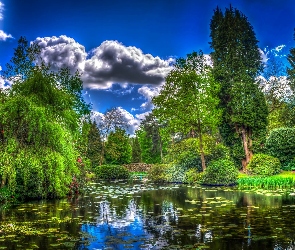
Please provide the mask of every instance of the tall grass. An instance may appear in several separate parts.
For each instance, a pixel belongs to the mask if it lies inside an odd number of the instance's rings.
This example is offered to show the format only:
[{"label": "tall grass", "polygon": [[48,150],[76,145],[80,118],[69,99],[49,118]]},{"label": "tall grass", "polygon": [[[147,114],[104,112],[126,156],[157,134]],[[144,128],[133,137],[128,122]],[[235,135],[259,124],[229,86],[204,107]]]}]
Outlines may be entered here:
[{"label": "tall grass", "polygon": [[292,177],[275,176],[271,176],[269,177],[242,177],[238,179],[238,188],[260,188],[264,189],[289,188],[295,187],[295,179]]}]

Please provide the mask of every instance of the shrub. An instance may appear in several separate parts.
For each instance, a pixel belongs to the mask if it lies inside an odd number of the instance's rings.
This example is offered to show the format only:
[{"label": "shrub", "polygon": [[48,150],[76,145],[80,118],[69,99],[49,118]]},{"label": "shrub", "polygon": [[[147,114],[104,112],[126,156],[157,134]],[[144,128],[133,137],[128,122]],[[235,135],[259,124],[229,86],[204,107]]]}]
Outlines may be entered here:
[{"label": "shrub", "polygon": [[289,162],[289,163],[283,166],[282,167],[283,170],[288,171],[295,171],[295,159],[293,159],[293,160]]},{"label": "shrub", "polygon": [[287,165],[288,163],[294,159],[295,155],[295,128],[280,128],[272,130],[269,136],[266,141],[266,145],[267,153],[272,156],[278,158],[283,166]]},{"label": "shrub", "polygon": [[201,183],[201,181],[203,176],[203,172],[199,172],[198,169],[194,168],[192,168],[185,172],[184,182],[187,183]]},{"label": "shrub", "polygon": [[168,164],[154,164],[156,165],[152,165],[152,166],[148,172],[148,179],[155,182],[162,182],[166,181],[166,171],[169,166]]},{"label": "shrub", "polygon": [[269,155],[261,154],[257,154],[255,155],[254,155],[247,167],[247,172],[252,175],[258,175],[263,177],[270,176],[271,176],[280,172],[280,169],[281,165],[279,159]]},{"label": "shrub", "polygon": [[125,167],[117,165],[102,165],[97,167],[96,166],[94,173],[95,171],[96,178],[101,179],[128,179],[129,177],[129,172]]},{"label": "shrub", "polygon": [[202,184],[217,185],[228,185],[236,183],[238,176],[238,171],[234,164],[232,160],[226,159],[221,159],[214,161],[210,162],[203,175],[202,181]]}]

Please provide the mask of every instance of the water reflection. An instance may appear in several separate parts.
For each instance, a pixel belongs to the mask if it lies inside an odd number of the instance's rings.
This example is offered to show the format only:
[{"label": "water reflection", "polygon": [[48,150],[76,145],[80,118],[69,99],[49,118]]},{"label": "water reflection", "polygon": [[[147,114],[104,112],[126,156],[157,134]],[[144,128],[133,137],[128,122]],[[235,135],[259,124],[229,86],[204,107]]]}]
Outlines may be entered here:
[{"label": "water reflection", "polygon": [[260,190],[244,191],[233,188],[213,188],[176,185],[166,185],[158,186],[153,184],[143,183],[129,184],[131,183],[115,182],[110,183],[103,182],[89,185],[86,195],[73,199],[68,200],[27,203],[12,209],[1,211],[0,216],[0,249],[64,249],[207,249],[261,249],[295,249],[295,223],[295,197],[291,195],[295,190],[284,191],[279,189],[273,192]]}]

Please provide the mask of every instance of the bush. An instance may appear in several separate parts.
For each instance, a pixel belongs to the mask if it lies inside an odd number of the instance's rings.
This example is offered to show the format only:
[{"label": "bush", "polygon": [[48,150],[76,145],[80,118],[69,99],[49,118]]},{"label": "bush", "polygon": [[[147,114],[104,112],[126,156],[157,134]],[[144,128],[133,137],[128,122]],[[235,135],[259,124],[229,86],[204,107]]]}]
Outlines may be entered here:
[{"label": "bush", "polygon": [[288,163],[294,159],[295,155],[295,128],[280,128],[272,130],[269,136],[266,141],[266,145],[267,153],[272,156],[278,158],[283,166],[288,165]]},{"label": "bush", "polygon": [[184,182],[187,183],[201,183],[203,176],[203,172],[199,172],[198,169],[192,168],[185,172]]},{"label": "bush", "polygon": [[289,162],[289,163],[283,166],[282,167],[283,170],[288,171],[295,171],[295,159],[293,159],[293,160]]},{"label": "bush", "polygon": [[96,167],[94,173],[95,171],[96,178],[101,179],[128,179],[130,174],[129,173],[129,172],[125,167],[117,165],[103,165]]},{"label": "bush", "polygon": [[233,184],[237,182],[238,175],[238,171],[234,164],[231,160],[227,159],[222,159],[210,162],[203,175],[202,181],[202,184],[217,185],[228,185]]},{"label": "bush", "polygon": [[246,169],[249,175],[257,175],[262,177],[271,176],[276,174],[280,172],[281,165],[279,159],[269,155],[261,154],[255,154],[248,165]]},{"label": "bush", "polygon": [[152,166],[148,172],[148,179],[155,182],[165,182],[167,180],[166,177],[166,172],[169,166],[168,164],[154,164],[156,165],[152,165]]}]

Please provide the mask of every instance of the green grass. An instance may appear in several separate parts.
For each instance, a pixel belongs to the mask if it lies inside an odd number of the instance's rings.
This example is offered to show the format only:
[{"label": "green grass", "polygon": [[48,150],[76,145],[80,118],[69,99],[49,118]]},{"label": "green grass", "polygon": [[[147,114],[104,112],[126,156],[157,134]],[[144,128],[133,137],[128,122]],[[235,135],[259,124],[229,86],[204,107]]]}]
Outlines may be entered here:
[{"label": "green grass", "polygon": [[283,172],[277,175],[266,177],[250,176],[246,174],[242,173],[239,174],[238,181],[238,187],[243,189],[246,188],[260,188],[265,189],[286,188],[291,188],[295,187],[295,175],[293,172],[289,171],[283,171]]}]

